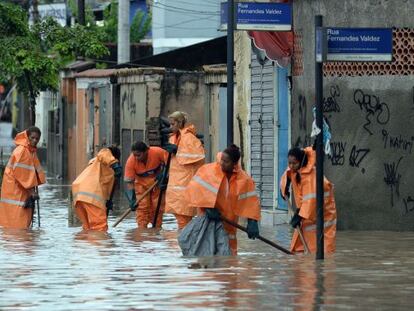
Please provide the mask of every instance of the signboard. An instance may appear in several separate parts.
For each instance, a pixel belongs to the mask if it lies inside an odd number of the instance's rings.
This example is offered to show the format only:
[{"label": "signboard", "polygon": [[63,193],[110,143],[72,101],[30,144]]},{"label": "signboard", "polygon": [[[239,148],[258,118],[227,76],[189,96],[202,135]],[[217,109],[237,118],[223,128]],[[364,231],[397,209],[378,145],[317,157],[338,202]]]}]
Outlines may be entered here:
[{"label": "signboard", "polygon": [[326,28],[327,50],[326,61],[392,61],[392,29],[384,28]]},{"label": "signboard", "polygon": [[[235,30],[251,30],[274,31],[291,31],[292,18],[291,5],[284,3],[266,3],[244,2],[235,4]],[[221,25],[220,30],[227,30],[227,2],[221,2]]]}]

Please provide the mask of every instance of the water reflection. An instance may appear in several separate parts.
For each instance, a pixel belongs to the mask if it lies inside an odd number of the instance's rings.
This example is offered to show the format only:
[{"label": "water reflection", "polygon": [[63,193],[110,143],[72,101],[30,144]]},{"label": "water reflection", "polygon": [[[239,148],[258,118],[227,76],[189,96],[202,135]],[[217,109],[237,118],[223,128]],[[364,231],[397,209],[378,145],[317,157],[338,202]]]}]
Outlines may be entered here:
[{"label": "water reflection", "polygon": [[[115,229],[110,226],[116,220],[116,216],[109,216],[110,232],[82,232],[80,227],[71,228],[67,227],[67,215],[68,195],[67,188],[42,186],[41,193],[42,224],[40,229],[0,231],[0,310],[215,310],[220,309],[235,310],[411,310],[414,290],[414,237],[413,233],[367,232],[338,232],[338,253],[322,262],[316,262],[312,256],[288,256],[259,241],[249,241],[243,233],[239,233],[239,257],[182,258],[177,241],[176,226],[173,217],[167,217],[162,230],[138,229],[133,218],[127,219]],[[290,235],[288,227],[281,226],[275,229],[262,229],[262,235],[289,246]]]}]

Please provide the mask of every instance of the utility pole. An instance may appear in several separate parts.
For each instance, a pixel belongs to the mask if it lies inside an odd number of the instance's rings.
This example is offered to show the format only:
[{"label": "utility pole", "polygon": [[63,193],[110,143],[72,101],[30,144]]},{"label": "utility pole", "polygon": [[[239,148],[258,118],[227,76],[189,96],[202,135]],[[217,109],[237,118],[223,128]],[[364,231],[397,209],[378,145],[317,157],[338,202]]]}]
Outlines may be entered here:
[{"label": "utility pole", "polygon": [[38,4],[38,0],[32,0],[32,13],[33,23],[35,23],[39,21],[39,17]]},{"label": "utility pole", "polygon": [[117,62],[118,64],[125,63],[130,61],[130,31],[129,18],[130,4],[130,0],[119,0],[118,5],[118,43],[117,52],[118,50]]},{"label": "utility pole", "polygon": [[227,144],[228,146],[232,144],[234,139],[233,129],[234,129],[233,123],[234,113],[234,26],[235,22],[234,13],[234,0],[228,0],[227,5],[227,43]]},{"label": "utility pole", "polygon": [[80,25],[84,25],[86,24],[85,19],[85,0],[78,0],[78,22]]}]

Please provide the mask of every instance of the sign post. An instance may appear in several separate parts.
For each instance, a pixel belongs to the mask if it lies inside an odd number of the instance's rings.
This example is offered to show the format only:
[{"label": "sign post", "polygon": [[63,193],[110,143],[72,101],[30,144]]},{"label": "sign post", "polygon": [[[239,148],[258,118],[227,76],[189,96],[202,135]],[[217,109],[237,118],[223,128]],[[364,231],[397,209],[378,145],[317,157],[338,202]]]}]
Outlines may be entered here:
[{"label": "sign post", "polygon": [[234,23],[234,0],[228,0],[227,15],[227,147],[234,143],[233,142],[234,137],[233,133],[234,127],[233,121],[234,107]]},{"label": "sign post", "polygon": [[315,64],[315,86],[316,108],[316,124],[319,129],[322,129],[316,138],[316,212],[317,216],[316,221],[317,248],[316,253],[316,259],[324,259],[324,199],[323,178],[324,174],[323,163],[324,158],[323,143],[323,74],[324,44],[323,18],[321,15],[315,16],[315,57],[316,55]]}]

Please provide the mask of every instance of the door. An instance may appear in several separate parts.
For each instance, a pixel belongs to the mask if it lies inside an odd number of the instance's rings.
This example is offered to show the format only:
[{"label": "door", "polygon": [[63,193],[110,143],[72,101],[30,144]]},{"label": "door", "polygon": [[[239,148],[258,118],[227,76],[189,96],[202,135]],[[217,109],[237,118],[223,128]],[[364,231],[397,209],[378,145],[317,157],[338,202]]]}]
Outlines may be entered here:
[{"label": "door", "polygon": [[278,176],[277,183],[275,186],[278,204],[277,205],[278,209],[287,210],[287,205],[285,201],[281,198],[279,191],[279,186],[281,178],[284,172],[287,167],[287,155],[289,148],[289,95],[288,72],[288,68],[284,68],[276,67],[278,77],[277,82],[278,98],[277,111],[278,109],[277,128],[277,147],[278,145],[277,154],[277,172],[276,176]]}]

